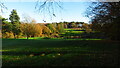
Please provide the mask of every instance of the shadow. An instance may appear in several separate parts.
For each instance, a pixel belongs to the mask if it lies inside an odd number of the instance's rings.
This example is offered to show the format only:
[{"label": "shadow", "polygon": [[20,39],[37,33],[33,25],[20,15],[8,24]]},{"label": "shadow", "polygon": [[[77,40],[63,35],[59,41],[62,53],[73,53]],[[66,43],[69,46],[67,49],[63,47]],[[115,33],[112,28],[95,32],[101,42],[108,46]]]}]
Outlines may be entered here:
[{"label": "shadow", "polygon": [[57,53],[62,54],[74,54],[79,55],[92,54],[102,54],[103,52],[103,54],[107,52],[92,51],[86,50],[87,51],[83,50],[85,51],[81,51],[67,50],[45,50],[47,51],[34,52],[30,51],[32,52],[28,51],[30,52],[25,51],[27,52],[23,51],[19,51],[19,52],[14,51],[10,51],[2,52],[2,55],[12,55],[16,56],[21,55],[25,55],[30,56],[28,55],[33,54],[35,56],[39,56],[43,54],[47,55],[50,54],[59,54]]}]

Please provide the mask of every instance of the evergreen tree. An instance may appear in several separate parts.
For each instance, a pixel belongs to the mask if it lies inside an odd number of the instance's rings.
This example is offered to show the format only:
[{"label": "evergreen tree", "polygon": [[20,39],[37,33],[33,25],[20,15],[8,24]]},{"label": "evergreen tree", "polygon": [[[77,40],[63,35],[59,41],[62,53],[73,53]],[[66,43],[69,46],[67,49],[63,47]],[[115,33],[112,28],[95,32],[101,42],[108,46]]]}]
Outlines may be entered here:
[{"label": "evergreen tree", "polygon": [[20,23],[20,17],[18,15],[16,10],[14,9],[13,9],[10,15],[9,21],[10,20],[12,24],[19,23]]},{"label": "evergreen tree", "polygon": [[14,33],[14,38],[17,38],[15,37],[17,34],[18,36],[21,31],[20,28],[20,17],[18,15],[16,10],[14,9],[13,9],[10,15],[8,16],[10,16],[9,20],[10,20],[12,25],[13,25],[12,29],[13,35]]}]

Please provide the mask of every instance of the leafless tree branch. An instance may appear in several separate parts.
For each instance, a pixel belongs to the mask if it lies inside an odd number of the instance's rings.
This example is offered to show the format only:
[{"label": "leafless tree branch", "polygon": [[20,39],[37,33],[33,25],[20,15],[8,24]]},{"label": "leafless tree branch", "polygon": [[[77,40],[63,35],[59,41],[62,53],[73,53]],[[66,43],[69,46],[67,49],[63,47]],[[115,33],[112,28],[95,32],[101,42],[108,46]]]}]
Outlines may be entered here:
[{"label": "leafless tree branch", "polygon": [[0,9],[2,13],[4,9],[8,9],[7,8],[4,4],[5,3],[0,2]]},{"label": "leafless tree branch", "polygon": [[54,17],[56,17],[56,13],[58,9],[60,12],[62,8],[63,10],[62,3],[60,0],[56,1],[57,0],[47,0],[43,1],[39,0],[36,2],[35,9],[38,11],[36,12],[43,14],[46,18],[46,15],[49,15],[51,19]]}]

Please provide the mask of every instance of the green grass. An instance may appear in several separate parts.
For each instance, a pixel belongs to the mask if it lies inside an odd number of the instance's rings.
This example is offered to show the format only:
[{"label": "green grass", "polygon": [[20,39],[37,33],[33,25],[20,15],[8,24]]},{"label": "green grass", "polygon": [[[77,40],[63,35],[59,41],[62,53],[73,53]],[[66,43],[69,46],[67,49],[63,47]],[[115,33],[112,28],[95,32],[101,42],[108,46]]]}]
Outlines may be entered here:
[{"label": "green grass", "polygon": [[85,32],[83,31],[75,31],[75,29],[65,29],[65,32],[59,35],[61,36],[65,37],[63,38],[70,36],[80,36]]},{"label": "green grass", "polygon": [[63,29],[67,31],[70,30],[75,30],[73,29]]},{"label": "green grass", "polygon": [[117,66],[118,64],[118,54],[119,42],[115,41],[97,40],[72,40],[56,39],[36,39],[28,39],[30,40],[22,39],[3,39],[3,44],[2,49],[4,50],[0,50],[1,51],[3,52],[2,60],[3,62],[3,66]]},{"label": "green grass", "polygon": [[[97,66],[101,67],[99,66],[118,66],[119,55],[118,54],[119,48],[119,44],[120,42],[116,41],[112,41],[95,38],[77,38],[73,39],[71,38],[67,39],[61,38],[57,38],[43,39],[43,37],[31,37],[27,40],[26,38],[12,39],[3,39],[2,41],[3,45],[2,46],[2,50],[0,50],[1,53],[2,51],[2,64],[3,68],[5,66],[84,66],[86,67]],[[94,35],[84,33],[84,31],[75,31],[75,29],[65,29],[66,32],[61,34],[61,36],[67,37],[72,36],[90,36]],[[97,35],[95,34],[94,34],[95,36]]]},{"label": "green grass", "polygon": [[74,33],[83,33],[85,31],[75,31],[75,29],[65,29],[64,28],[65,32]]}]

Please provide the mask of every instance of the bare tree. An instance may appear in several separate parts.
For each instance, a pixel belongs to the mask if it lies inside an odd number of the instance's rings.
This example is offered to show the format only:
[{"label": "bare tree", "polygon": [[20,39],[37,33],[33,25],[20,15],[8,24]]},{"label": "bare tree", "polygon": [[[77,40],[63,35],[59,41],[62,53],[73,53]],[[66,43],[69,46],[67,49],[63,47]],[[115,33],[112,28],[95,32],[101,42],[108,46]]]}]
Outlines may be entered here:
[{"label": "bare tree", "polygon": [[[54,17],[56,17],[56,13],[57,11],[61,11],[61,9],[63,9],[62,3],[63,4],[60,0],[43,0],[45,1],[38,0],[36,3],[35,8],[38,12],[39,13],[43,14],[45,18],[47,14],[48,15],[49,15],[52,21],[53,16]],[[45,20],[42,21],[47,22]]]},{"label": "bare tree", "polygon": [[3,11],[3,9],[7,9],[7,8],[4,4],[4,3],[0,1],[0,9],[2,13]]},{"label": "bare tree", "polygon": [[[54,17],[56,17],[56,13],[54,12],[61,11],[61,9],[63,9],[62,3],[63,4],[60,0],[37,0],[35,7],[35,8],[37,11],[39,13],[43,15],[44,15],[45,18],[47,14],[47,17],[49,15],[51,19]],[[7,9],[7,8],[4,4],[4,3],[0,1],[0,8],[2,13],[3,11],[3,9]],[[47,22],[45,20],[42,21]]]}]

